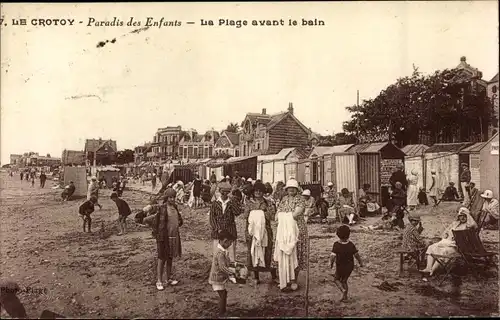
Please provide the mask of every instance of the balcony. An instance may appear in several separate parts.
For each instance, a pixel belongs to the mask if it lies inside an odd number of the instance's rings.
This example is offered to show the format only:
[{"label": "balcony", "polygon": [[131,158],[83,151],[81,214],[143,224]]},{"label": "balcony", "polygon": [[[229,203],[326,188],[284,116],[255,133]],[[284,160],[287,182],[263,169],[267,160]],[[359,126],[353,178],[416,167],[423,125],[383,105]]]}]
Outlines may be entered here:
[{"label": "balcony", "polygon": [[254,139],[254,135],[252,134],[242,134],[242,140],[246,142],[252,142]]}]

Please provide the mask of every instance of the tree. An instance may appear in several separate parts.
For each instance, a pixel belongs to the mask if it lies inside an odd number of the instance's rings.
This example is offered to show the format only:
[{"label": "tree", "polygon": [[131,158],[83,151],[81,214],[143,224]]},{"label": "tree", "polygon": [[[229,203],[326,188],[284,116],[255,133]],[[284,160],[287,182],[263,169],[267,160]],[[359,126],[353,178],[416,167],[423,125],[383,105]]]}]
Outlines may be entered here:
[{"label": "tree", "polygon": [[116,163],[119,164],[125,164],[134,162],[134,151],[129,149],[126,149],[122,151],[118,151],[116,155]]},{"label": "tree", "polygon": [[237,123],[232,123],[234,122],[230,123],[227,127],[225,131],[235,133],[237,133],[239,129],[239,124]]},{"label": "tree", "polygon": [[428,139],[427,143],[464,141],[471,140],[483,140],[487,138],[487,129],[489,121],[495,121],[492,109],[484,91],[470,75],[465,74],[463,70],[452,69],[452,70],[437,71],[433,74],[424,77],[414,66],[414,73],[409,77],[401,78],[381,92],[376,98],[363,101],[361,105],[350,106],[345,108],[351,113],[351,120],[344,122],[343,128],[345,133],[357,136],[360,143],[382,141],[390,139],[401,145],[416,143],[422,143],[423,135]]}]

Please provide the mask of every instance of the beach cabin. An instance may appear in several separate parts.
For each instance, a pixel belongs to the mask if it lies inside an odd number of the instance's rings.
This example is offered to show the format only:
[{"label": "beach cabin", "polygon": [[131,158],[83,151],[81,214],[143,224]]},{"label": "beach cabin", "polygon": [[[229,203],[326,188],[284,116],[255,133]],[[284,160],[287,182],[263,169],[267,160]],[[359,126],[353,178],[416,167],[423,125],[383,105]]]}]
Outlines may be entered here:
[{"label": "beach cabin", "polygon": [[269,182],[272,184],[280,181],[285,182],[292,177],[296,179],[300,182],[298,177],[298,162],[307,157],[304,150],[297,148],[283,148],[278,154],[257,156],[257,177],[265,183]]},{"label": "beach cabin", "polygon": [[461,163],[463,162],[468,163],[471,174],[471,182],[474,182],[476,184],[476,188],[480,189],[480,151],[486,142],[479,142],[467,147],[460,151],[459,155],[461,159]]},{"label": "beach cabin", "polygon": [[246,156],[242,157],[232,157],[226,160],[223,166],[223,175],[233,177],[235,172],[239,172],[239,176],[246,178],[251,178],[255,180],[257,177],[257,156]]},{"label": "beach cabin", "polygon": [[429,148],[424,152],[426,181],[431,181],[431,170],[436,170],[436,183],[438,188],[443,190],[448,186],[449,182],[454,182],[457,190],[460,190],[459,176],[461,172],[460,163],[464,162],[468,163],[469,156],[464,154],[460,155],[460,152],[464,149],[474,144],[466,141],[461,143],[443,143],[435,144]]},{"label": "beach cabin", "polygon": [[[396,171],[398,165],[404,165],[405,153],[395,145],[389,142],[380,142],[378,143],[371,143],[357,151],[358,183],[358,188],[360,188],[367,183],[371,186],[367,193],[376,199],[384,207],[389,197],[389,180],[393,172]],[[358,190],[352,190],[357,193]]]},{"label": "beach cabin", "polygon": [[106,185],[108,188],[112,187],[113,179],[118,179],[120,175],[120,169],[115,167],[108,166],[104,167],[98,167],[96,177],[99,181],[102,177],[106,183]]},{"label": "beach cabin", "polygon": [[417,170],[418,174],[418,182],[417,184],[418,188],[428,188],[425,177],[426,177],[425,168],[425,160],[424,155],[425,151],[430,147],[423,144],[414,144],[412,145],[407,145],[401,149],[406,155],[404,161],[404,166],[406,175],[409,176],[413,170]]},{"label": "beach cabin", "polygon": [[357,154],[355,151],[357,146],[354,146],[342,153],[336,153],[334,156],[334,160],[332,164],[334,173],[334,178],[333,182],[335,191],[338,193],[342,188],[346,188],[351,191],[357,196],[357,193],[359,189],[358,180],[358,169]]},{"label": "beach cabin", "polygon": [[314,148],[311,153],[309,157],[309,170],[307,170],[308,176],[306,177],[307,181],[319,181],[321,185],[325,185],[329,182],[335,182],[335,154],[341,154],[349,149],[355,145],[353,144],[347,144],[343,145],[338,145],[329,147],[319,146]]},{"label": "beach cabin", "polygon": [[497,132],[494,136],[483,145],[480,151],[480,181],[481,189],[479,190],[484,190],[488,189],[493,191],[494,197],[498,199],[500,191],[499,187],[499,135]]}]

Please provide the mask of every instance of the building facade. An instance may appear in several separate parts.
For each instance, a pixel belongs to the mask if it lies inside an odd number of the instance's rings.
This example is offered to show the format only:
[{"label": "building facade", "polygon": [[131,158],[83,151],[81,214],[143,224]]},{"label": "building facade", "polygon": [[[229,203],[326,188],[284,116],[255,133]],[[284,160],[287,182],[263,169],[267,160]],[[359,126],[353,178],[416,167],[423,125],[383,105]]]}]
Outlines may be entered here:
[{"label": "building facade", "polygon": [[179,158],[183,160],[194,159],[203,159],[212,157],[214,154],[214,150],[215,144],[219,138],[219,133],[214,130],[210,130],[202,135],[197,133],[197,131],[193,129],[186,131],[184,135],[179,144],[178,152]]},{"label": "building facade", "polygon": [[151,143],[145,143],[144,145],[140,146],[136,146],[134,149],[134,162],[136,165],[139,164],[144,161],[148,161],[153,158],[154,154],[152,150],[153,150],[153,147]]},{"label": "building facade", "polygon": [[262,113],[248,113],[241,124],[242,132],[239,137],[239,148],[241,156],[275,154],[285,148],[295,148],[293,147],[304,148],[310,146],[311,140],[315,137],[310,130],[299,121],[294,115],[293,103],[289,103],[288,111],[272,115],[267,114],[266,109],[262,109]]},{"label": "building facade", "polygon": [[87,139],[85,145],[84,151],[87,161],[89,165],[94,165],[94,156],[97,165],[109,165],[115,162],[118,149],[116,141],[110,139],[104,140],[100,138],[98,139]]},{"label": "building facade", "polygon": [[179,155],[178,154],[179,144],[183,137],[184,133],[181,126],[172,127],[168,126],[164,128],[159,128],[156,133],[151,144],[151,151],[149,151],[149,157],[153,160],[160,160],[177,159]]},{"label": "building facade", "polygon": [[239,146],[239,134],[231,132],[223,131],[218,139],[215,144],[214,149],[214,154],[216,157],[221,156],[226,156],[239,157],[240,153]]},{"label": "building facade", "polygon": [[23,156],[24,155],[16,154],[11,154],[10,157],[10,165],[19,165]]},{"label": "building facade", "polygon": [[41,156],[37,154],[33,155],[31,155],[27,160],[27,165],[29,166],[42,167],[59,167],[61,164],[61,158],[56,158],[52,157],[49,155],[45,156]]},{"label": "building facade", "polygon": [[487,83],[487,94],[488,98],[492,105],[493,111],[495,117],[494,121],[490,125],[488,131],[488,137],[490,138],[494,136],[498,132],[500,115],[499,112],[499,98],[498,94],[499,84],[499,75],[498,73]]},{"label": "building facade", "polygon": [[75,166],[81,165],[85,165],[86,163],[86,158],[85,153],[84,151],[64,150],[63,151],[61,161],[62,165],[68,166],[71,165],[77,165]]}]

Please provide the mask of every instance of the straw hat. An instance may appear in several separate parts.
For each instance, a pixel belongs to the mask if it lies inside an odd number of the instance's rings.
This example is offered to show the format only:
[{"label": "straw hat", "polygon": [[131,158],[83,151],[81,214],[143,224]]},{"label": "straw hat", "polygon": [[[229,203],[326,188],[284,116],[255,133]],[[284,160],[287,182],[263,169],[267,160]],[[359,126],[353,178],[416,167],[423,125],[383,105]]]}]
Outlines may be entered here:
[{"label": "straw hat", "polygon": [[245,181],[249,182],[253,182],[253,179],[251,178],[249,178]]},{"label": "straw hat", "polygon": [[333,186],[333,182],[328,182],[327,185],[328,186],[330,187]]},{"label": "straw hat", "polygon": [[309,189],[305,189],[302,194],[304,196],[311,196],[311,193]]},{"label": "straw hat", "polygon": [[230,192],[231,190],[231,185],[227,182],[222,182],[224,183],[220,183],[219,187],[219,191],[223,191]]},{"label": "straw hat", "polygon": [[297,190],[299,189],[299,185],[297,181],[298,180],[292,179],[291,179],[287,181],[285,188],[285,190],[289,188],[296,188]]},{"label": "straw hat", "polygon": [[481,195],[482,198],[488,199],[492,199],[493,197],[493,191],[489,190],[485,190]]},{"label": "straw hat", "polygon": [[419,172],[415,169],[412,169],[411,172],[412,175],[417,175],[418,173]]},{"label": "straw hat", "polygon": [[433,168],[431,171],[431,174],[435,174],[436,172],[435,168],[434,170]]}]

